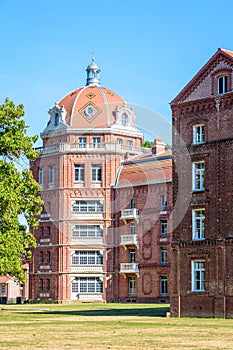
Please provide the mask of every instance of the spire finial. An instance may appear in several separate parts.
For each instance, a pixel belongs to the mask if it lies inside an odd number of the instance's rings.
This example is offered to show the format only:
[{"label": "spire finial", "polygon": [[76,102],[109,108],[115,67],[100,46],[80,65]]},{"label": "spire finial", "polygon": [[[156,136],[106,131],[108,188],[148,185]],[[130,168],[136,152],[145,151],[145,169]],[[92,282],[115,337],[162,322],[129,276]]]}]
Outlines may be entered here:
[{"label": "spire finial", "polygon": [[95,51],[93,46],[92,51],[92,55],[91,53],[92,57],[92,62],[96,61],[95,60]]}]

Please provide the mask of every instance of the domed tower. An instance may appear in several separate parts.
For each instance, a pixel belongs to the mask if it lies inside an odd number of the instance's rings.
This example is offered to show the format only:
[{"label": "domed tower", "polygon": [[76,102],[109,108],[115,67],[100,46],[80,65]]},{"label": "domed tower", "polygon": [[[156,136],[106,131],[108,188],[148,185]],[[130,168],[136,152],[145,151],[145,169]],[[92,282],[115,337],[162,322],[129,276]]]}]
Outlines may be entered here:
[{"label": "domed tower", "polygon": [[39,219],[39,228],[33,232],[37,242],[30,268],[30,299],[43,301],[50,300],[58,301],[81,300],[112,300],[112,285],[113,261],[110,249],[113,245],[112,225],[113,214],[111,210],[111,184],[115,183],[117,171],[122,161],[139,155],[145,151],[142,147],[143,135],[136,127],[134,111],[124,101],[121,97],[111,90],[100,86],[100,69],[93,59],[87,68],[86,86],[75,89],[67,94],[49,110],[49,122],[41,134],[44,146],[39,149],[40,157],[30,165],[35,177],[41,185],[41,196],[44,202],[44,209]]}]

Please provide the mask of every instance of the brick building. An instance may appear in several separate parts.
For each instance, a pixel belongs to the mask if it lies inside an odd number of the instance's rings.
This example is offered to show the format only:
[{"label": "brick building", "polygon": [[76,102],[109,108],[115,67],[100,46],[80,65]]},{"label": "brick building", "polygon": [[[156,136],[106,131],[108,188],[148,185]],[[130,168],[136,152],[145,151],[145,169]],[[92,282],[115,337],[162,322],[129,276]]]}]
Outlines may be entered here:
[{"label": "brick building", "polygon": [[35,177],[41,186],[41,196],[44,202],[44,209],[39,219],[39,228],[33,232],[37,242],[37,247],[33,253],[33,258],[30,264],[30,293],[29,297],[31,301],[109,300],[113,299],[113,276],[114,272],[113,259],[113,218],[111,208],[112,202],[110,185],[115,183],[116,173],[122,161],[143,154],[147,149],[142,148],[143,134],[136,128],[134,111],[114,92],[101,86],[100,81],[100,69],[93,59],[91,64],[87,68],[87,77],[86,86],[77,89],[67,94],[49,110],[49,120],[47,126],[41,134],[43,145],[40,150],[40,157],[30,165]]},{"label": "brick building", "polygon": [[174,204],[173,211],[174,228],[173,232],[172,247],[171,316],[233,317],[233,311],[233,173],[232,169],[233,157],[233,52],[223,49],[219,49],[184,88],[171,103],[173,126],[173,200]]},{"label": "brick building", "polygon": [[122,163],[113,188],[114,237],[114,295],[113,300],[124,302],[169,302],[170,285],[169,284],[170,262],[170,251],[171,227],[170,218],[172,203],[172,184],[171,180],[172,168],[171,151],[165,149],[165,144],[159,140],[155,140],[152,150],[152,154],[128,161]]}]

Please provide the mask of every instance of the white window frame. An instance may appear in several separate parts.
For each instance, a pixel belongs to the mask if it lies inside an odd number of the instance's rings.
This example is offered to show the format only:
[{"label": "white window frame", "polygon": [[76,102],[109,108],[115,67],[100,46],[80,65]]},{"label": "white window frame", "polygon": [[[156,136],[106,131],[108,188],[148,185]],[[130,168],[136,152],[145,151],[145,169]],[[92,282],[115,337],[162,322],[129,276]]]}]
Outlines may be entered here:
[{"label": "white window frame", "polygon": [[191,261],[191,275],[192,291],[195,292],[205,292],[205,261],[201,260],[195,260]]},{"label": "white window frame", "polygon": [[76,200],[72,207],[73,212],[79,212],[83,213],[88,212],[103,212],[103,201],[99,200]]},{"label": "white window frame", "polygon": [[54,184],[55,182],[55,167],[52,165],[50,165],[49,168],[49,184]]},{"label": "white window frame", "polygon": [[74,164],[74,181],[77,182],[84,182],[85,172],[85,165],[83,164]]},{"label": "white window frame", "polygon": [[39,169],[38,180],[39,185],[42,187],[44,186],[44,167],[40,167]]},{"label": "white window frame", "polygon": [[167,276],[160,276],[160,296],[167,296],[168,294],[168,280]]},{"label": "white window frame", "polygon": [[167,207],[167,196],[165,195],[161,195],[161,209],[166,209]]},{"label": "white window frame", "polygon": [[134,276],[129,276],[128,282],[129,292],[129,296],[135,296],[136,294],[136,277]]},{"label": "white window frame", "polygon": [[195,240],[201,240],[205,239],[205,217],[204,212],[205,214],[205,209],[201,208],[200,209],[196,209],[192,210],[192,239]]},{"label": "white window frame", "polygon": [[102,181],[102,165],[100,164],[92,164],[91,169],[92,178],[92,182],[98,182],[98,183]]},{"label": "white window frame", "polygon": [[75,225],[73,229],[72,230],[72,236],[73,238],[80,237],[103,237],[103,227],[102,229],[100,225]]},{"label": "white window frame", "polygon": [[100,278],[96,277],[77,277],[79,278],[75,278],[72,282],[72,293],[89,293],[87,294],[96,293],[103,293],[103,282]]},{"label": "white window frame", "polygon": [[205,128],[204,124],[200,124],[193,126],[193,143],[196,144],[201,144],[205,142]]},{"label": "white window frame", "polygon": [[227,93],[228,81],[228,75],[226,74],[223,75],[218,77],[218,94],[222,94]]},{"label": "white window frame", "polygon": [[79,148],[86,148],[87,141],[86,137],[79,137],[79,139],[78,144]]},{"label": "white window frame", "polygon": [[130,222],[130,235],[134,235],[135,234],[136,226],[135,222]]},{"label": "white window frame", "polygon": [[93,148],[100,148],[100,141],[101,141],[100,137],[93,137]]},{"label": "white window frame", "polygon": [[103,265],[103,255],[99,252],[101,251],[76,251],[72,254],[71,261],[72,266],[83,265]]},{"label": "white window frame", "polygon": [[205,164],[205,162],[203,161],[199,161],[201,162],[193,162],[192,165],[193,169],[192,170],[193,174],[192,179],[192,186],[193,191],[201,191],[205,190],[204,185]]}]

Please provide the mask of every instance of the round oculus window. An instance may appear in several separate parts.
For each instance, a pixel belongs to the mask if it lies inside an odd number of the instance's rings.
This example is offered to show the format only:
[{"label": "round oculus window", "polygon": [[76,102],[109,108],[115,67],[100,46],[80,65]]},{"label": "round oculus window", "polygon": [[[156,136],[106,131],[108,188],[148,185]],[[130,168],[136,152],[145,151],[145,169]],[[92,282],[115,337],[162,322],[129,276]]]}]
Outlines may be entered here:
[{"label": "round oculus window", "polygon": [[94,113],[95,112],[93,106],[89,105],[91,106],[87,106],[85,110],[85,114],[88,116],[92,116]]}]

